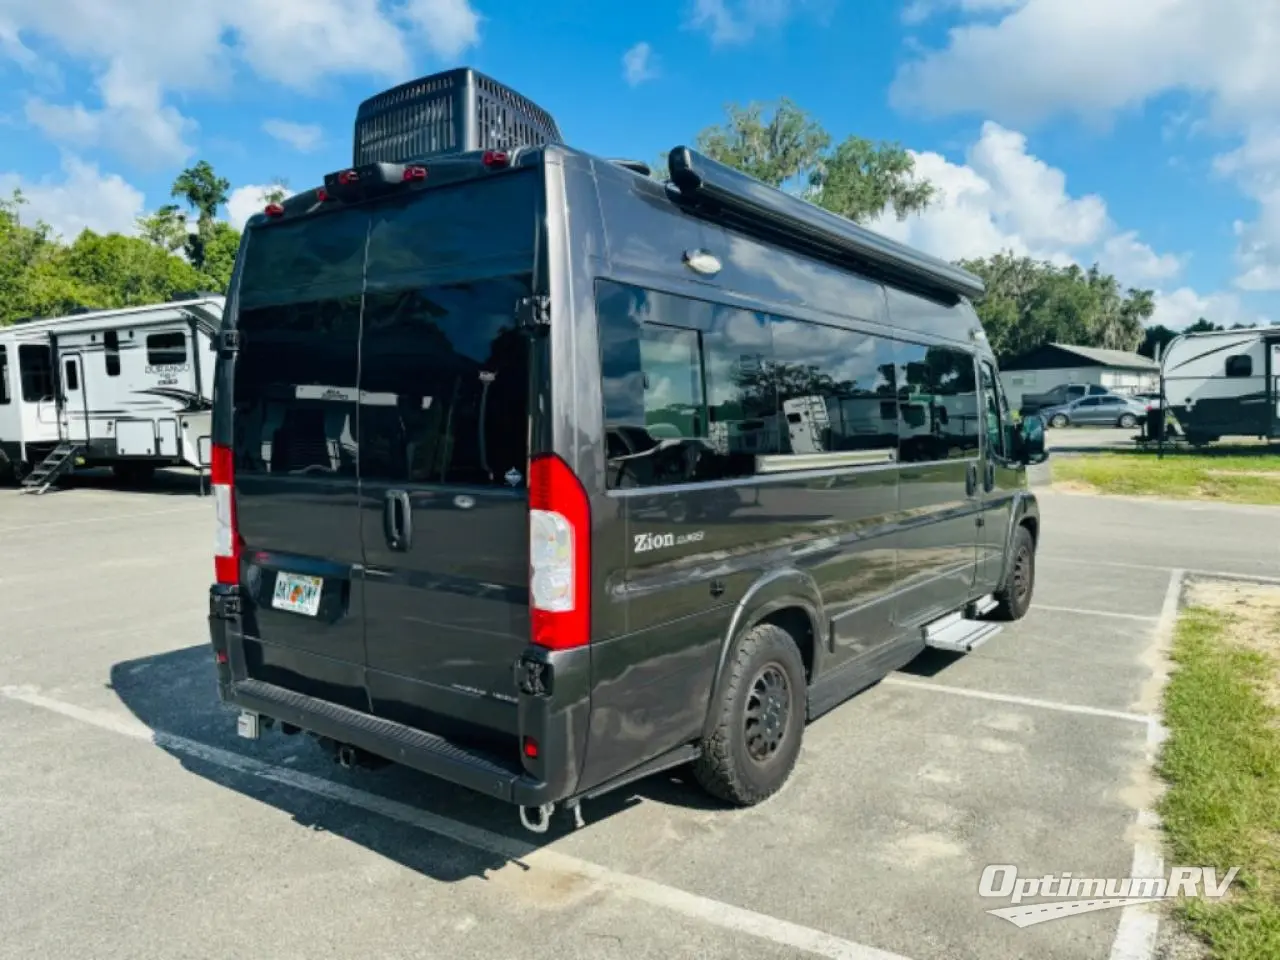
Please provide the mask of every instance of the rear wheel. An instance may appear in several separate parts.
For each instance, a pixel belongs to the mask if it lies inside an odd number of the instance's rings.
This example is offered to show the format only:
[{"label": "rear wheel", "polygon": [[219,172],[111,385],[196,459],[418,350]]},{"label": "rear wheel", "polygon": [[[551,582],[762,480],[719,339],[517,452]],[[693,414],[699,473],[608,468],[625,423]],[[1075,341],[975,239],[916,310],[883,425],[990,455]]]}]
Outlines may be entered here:
[{"label": "rear wheel", "polygon": [[1049,424],[1051,427],[1060,428],[1066,426],[1068,423],[1068,418],[1063,414],[1056,414],[1050,419]]},{"label": "rear wheel", "polygon": [[704,789],[718,798],[742,807],[757,804],[775,793],[788,779],[799,755],[806,716],[806,680],[803,660],[794,639],[784,630],[772,624],[760,624],[738,639],[727,666],[728,676],[723,694],[717,706],[716,724],[710,736],[703,738],[701,755],[694,767],[695,777]]},{"label": "rear wheel", "polygon": [[1035,578],[1035,543],[1027,526],[1019,526],[1013,539],[1012,552],[1004,585],[994,595],[998,605],[994,612],[995,619],[1010,621],[1020,619],[1027,613],[1032,601]]},{"label": "rear wheel", "polygon": [[1135,416],[1131,414],[1124,414],[1119,419],[1118,423],[1120,428],[1129,429],[1134,428],[1137,424],[1137,420]]}]

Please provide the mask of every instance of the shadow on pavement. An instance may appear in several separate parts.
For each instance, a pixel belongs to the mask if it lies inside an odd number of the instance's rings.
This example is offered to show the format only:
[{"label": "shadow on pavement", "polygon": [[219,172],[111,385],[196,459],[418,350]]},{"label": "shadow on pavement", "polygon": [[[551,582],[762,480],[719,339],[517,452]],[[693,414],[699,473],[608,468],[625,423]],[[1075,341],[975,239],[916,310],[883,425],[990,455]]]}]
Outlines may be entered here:
[{"label": "shadow on pavement", "polygon": [[[118,663],[111,668],[110,686],[127,708],[151,730],[241,756],[280,769],[316,777],[497,834],[533,851],[573,831],[568,817],[558,811],[548,834],[537,835],[521,828],[515,807],[396,765],[374,771],[341,769],[307,734],[287,736],[274,729],[265,731],[258,742],[237,738],[235,713],[218,702],[210,647],[201,645]],[[388,818],[201,757],[162,736],[155,742],[190,772],[206,780],[284,812],[304,828],[332,833],[436,880],[452,882],[483,875],[513,862],[495,853],[463,845]],[[648,778],[583,804],[587,830],[628,808],[640,799],[683,808],[724,809],[694,785],[687,769],[677,769]]]}]

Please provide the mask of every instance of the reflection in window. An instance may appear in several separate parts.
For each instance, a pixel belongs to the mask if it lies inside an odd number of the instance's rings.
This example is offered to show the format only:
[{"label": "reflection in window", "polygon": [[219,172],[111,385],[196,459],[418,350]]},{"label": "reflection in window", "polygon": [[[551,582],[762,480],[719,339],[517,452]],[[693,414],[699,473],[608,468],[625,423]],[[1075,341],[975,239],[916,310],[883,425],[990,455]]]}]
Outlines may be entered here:
[{"label": "reflection in window", "polygon": [[930,461],[977,456],[980,444],[980,431],[984,429],[979,415],[973,359],[971,354],[956,348],[903,343],[899,352],[899,397],[903,423],[899,443],[900,458],[905,461]]},{"label": "reflection in window", "polygon": [[1225,363],[1225,375],[1230,378],[1242,378],[1252,376],[1252,357],[1245,354],[1227,356]]},{"label": "reflection in window", "polygon": [[989,455],[999,458],[1006,457],[1005,442],[1003,424],[1007,407],[993,367],[989,361],[983,360],[980,366],[982,393],[982,408]]},{"label": "reflection in window", "polygon": [[502,486],[522,486],[527,472],[528,448],[529,339],[515,324],[515,303],[531,291],[529,276],[486,279],[470,283],[421,287],[367,295],[361,356],[360,471],[363,480]]}]

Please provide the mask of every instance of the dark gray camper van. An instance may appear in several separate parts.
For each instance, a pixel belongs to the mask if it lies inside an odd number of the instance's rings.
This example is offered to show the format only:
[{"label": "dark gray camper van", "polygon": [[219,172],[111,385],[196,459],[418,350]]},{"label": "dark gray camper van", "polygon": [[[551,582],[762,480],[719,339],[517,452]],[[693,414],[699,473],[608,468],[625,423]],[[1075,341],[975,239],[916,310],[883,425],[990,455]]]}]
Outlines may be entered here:
[{"label": "dark gray camper van", "polygon": [[778,790],[795,764],[805,723],[932,647],[967,652],[1029,607],[1040,519],[1024,466],[1045,458],[1038,420],[1013,421],[971,299],[983,291],[976,277],[860,228],[681,147],[670,152],[670,184],[645,177],[642,164],[599,159],[563,146],[549,116],[487,78],[465,69],[417,82],[361,108],[354,166],[253,218],[244,233],[219,343],[213,432],[218,539],[210,622],[221,696],[240,709],[240,734],[309,731],[344,763],[395,761],[519,806],[526,827],[545,830],[551,813],[660,769],[691,763],[704,787],[730,803],[755,804]]}]

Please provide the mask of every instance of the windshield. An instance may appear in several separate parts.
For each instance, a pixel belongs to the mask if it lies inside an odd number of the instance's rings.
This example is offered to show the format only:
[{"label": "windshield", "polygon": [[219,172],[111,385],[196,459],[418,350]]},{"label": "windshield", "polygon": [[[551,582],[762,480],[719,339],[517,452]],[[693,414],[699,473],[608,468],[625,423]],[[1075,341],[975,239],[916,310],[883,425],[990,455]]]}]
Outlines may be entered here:
[{"label": "windshield", "polygon": [[535,171],[521,171],[280,224],[254,228],[248,240],[239,287],[237,325],[243,340],[235,371],[237,468],[242,471],[305,477],[342,477],[419,483],[509,485],[527,471],[529,344],[514,320],[516,302],[532,292],[538,184]]}]

